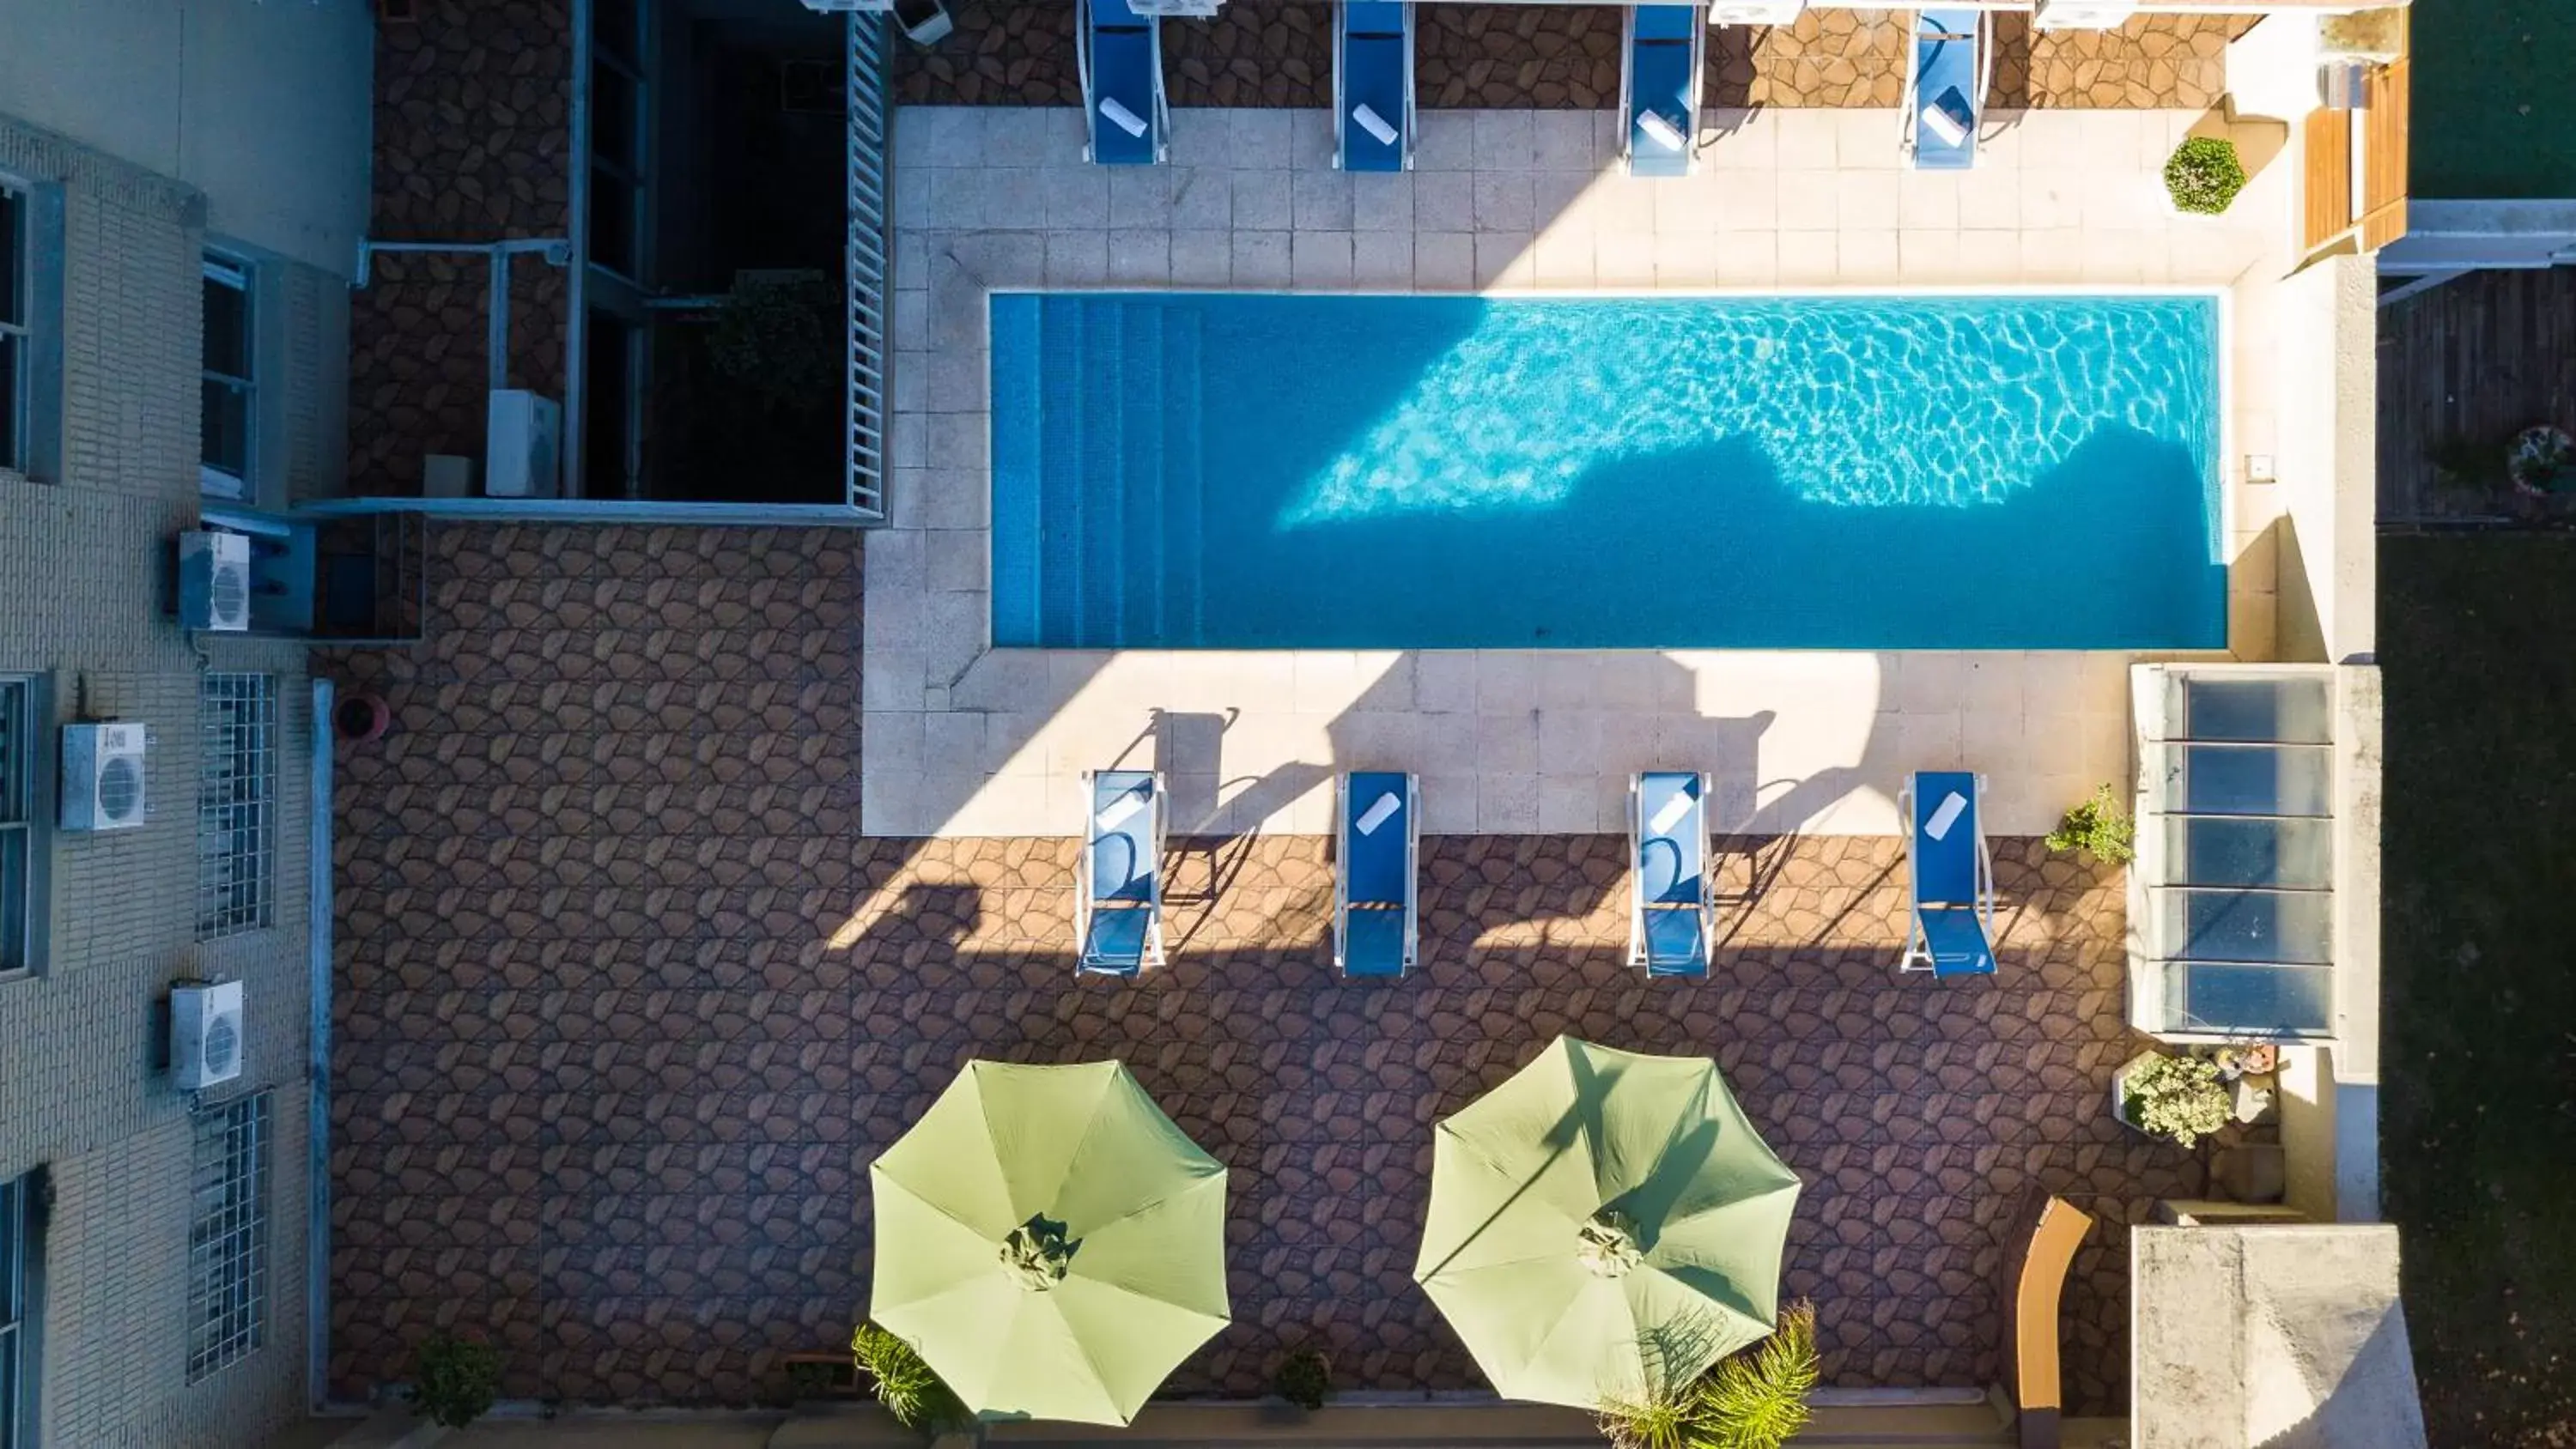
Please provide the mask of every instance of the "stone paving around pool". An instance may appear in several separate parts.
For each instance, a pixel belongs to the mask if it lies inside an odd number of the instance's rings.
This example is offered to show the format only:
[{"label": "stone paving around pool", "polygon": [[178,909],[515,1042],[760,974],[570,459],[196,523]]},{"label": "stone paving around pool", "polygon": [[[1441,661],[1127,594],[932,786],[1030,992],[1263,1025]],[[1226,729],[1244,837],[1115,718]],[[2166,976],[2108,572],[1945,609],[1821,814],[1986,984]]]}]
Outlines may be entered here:
[{"label": "stone paving around pool", "polygon": [[[1439,4],[1418,5],[1418,83],[1424,107],[1611,109],[1617,107],[1622,21],[1616,6]],[[2224,45],[2255,22],[2241,15],[2141,15],[2105,31],[2036,31],[2025,14],[1999,14],[1993,18],[1996,53],[1990,103],[2006,108],[2204,110],[2217,106],[2224,91]],[[1811,9],[1790,26],[1712,27],[1705,84],[1706,104],[1720,107],[1896,107],[1901,102],[1908,9]],[[1173,20],[1163,26],[1167,84],[1177,107],[1321,107],[1330,105],[1330,8],[1307,0],[1231,0],[1213,20]],[[934,47],[898,47],[897,97],[904,104],[1080,106],[1072,6],[1012,0],[950,0],[955,32]]]},{"label": "stone paving around pool", "polygon": [[2126,1224],[2204,1185],[2198,1158],[2126,1133],[2109,1115],[2106,1082],[2139,1041],[2122,1025],[2123,910],[2119,876],[1999,840],[2001,974],[1965,984],[1898,976],[1903,871],[1892,840],[1723,838],[1721,951],[1706,983],[1648,983],[1625,964],[1624,846],[1610,835],[1433,837],[1425,843],[1423,962],[1408,980],[1366,986],[1338,980],[1325,954],[1331,878],[1321,839],[1271,836],[1174,842],[1169,965],[1132,984],[1076,979],[1070,963],[1073,844],[1051,839],[879,840],[860,834],[858,784],[870,750],[854,624],[877,541],[838,531],[437,527],[431,541],[429,639],[415,651],[338,655],[327,667],[390,701],[393,732],[339,759],[332,1121],[332,1390],[347,1397],[404,1375],[410,1349],[435,1326],[470,1328],[503,1347],[505,1393],[588,1402],[735,1402],[784,1392],[783,1353],[833,1350],[867,1299],[866,1167],[972,1056],[1045,1061],[1124,1057],[1183,1129],[1228,1163],[1232,1327],[1181,1368],[1173,1390],[1258,1393],[1285,1348],[1327,1345],[1349,1389],[1463,1390],[1479,1383],[1465,1352],[1410,1280],[1434,1122],[1568,1032],[1624,1048],[1713,1055],[1769,1140],[1805,1180],[1784,1287],[1818,1302],[1831,1381],[1849,1386],[1989,1385],[1999,1373],[2004,1226],[2029,1191],[2060,1191],[2106,1220],[2077,1262],[2064,1314],[2071,1409],[2115,1412],[2126,1384]]},{"label": "stone paving around pool", "polygon": [[1905,771],[1969,767],[1990,773],[1994,830],[2037,835],[2102,781],[2127,777],[2125,654],[1460,651],[1448,653],[1051,651],[990,649],[987,292],[1037,286],[1484,292],[2069,286],[2205,288],[2226,295],[2232,323],[2220,551],[2230,567],[2230,648],[2241,659],[2272,657],[2276,489],[2244,482],[2241,458],[2271,451],[2277,371],[2267,319],[2291,185],[2284,166],[2264,171],[2227,217],[2176,221],[2157,180],[2164,157],[2200,117],[2181,111],[2035,111],[1996,116],[1973,171],[1935,175],[1904,168],[1890,111],[1709,112],[1697,174],[1668,182],[1620,175],[1613,115],[1572,111],[1424,112],[1416,172],[1357,177],[1332,169],[1326,112],[1198,109],[1175,113],[1171,166],[1110,169],[1085,164],[1077,111],[915,106],[897,115],[894,405],[888,527],[871,538],[865,614],[863,827],[873,836],[1048,836],[1078,828],[1083,770],[1152,764],[1172,777],[1178,831],[1327,830],[1332,774],[1351,767],[1412,769],[1425,777],[1425,824],[1439,833],[1584,833],[1619,830],[1631,772],[1690,767],[1715,773],[1714,822],[1724,832],[1889,834]]}]

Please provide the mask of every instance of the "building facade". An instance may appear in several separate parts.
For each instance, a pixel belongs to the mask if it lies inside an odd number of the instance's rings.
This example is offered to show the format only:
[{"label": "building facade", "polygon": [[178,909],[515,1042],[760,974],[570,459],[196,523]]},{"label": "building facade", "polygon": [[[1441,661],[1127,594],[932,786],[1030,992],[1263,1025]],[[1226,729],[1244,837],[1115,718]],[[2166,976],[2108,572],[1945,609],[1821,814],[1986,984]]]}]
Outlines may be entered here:
[{"label": "building facade", "polygon": [[[289,636],[186,630],[174,610],[177,539],[228,522],[240,530],[340,469],[347,288],[365,171],[363,111],[334,134],[318,123],[367,90],[364,9],[341,4],[209,17],[233,6],[139,6],[110,16],[12,2],[0,15],[0,408],[0,926],[0,1379],[10,1444],[174,1444],[262,1442],[307,1407],[308,1110],[315,725],[304,643]],[[170,1067],[174,986],[239,983],[238,1074],[188,1091]],[[93,774],[68,725],[140,725],[140,807]],[[78,828],[63,809],[98,788],[116,828]],[[144,120],[137,79],[179,100]]]}]

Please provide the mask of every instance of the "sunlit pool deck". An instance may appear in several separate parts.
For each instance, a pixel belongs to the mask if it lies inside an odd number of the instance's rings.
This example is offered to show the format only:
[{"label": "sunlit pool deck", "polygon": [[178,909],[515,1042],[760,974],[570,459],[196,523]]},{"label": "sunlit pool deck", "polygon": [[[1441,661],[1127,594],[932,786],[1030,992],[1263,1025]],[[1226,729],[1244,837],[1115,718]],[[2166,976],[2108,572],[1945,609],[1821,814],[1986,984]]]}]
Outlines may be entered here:
[{"label": "sunlit pool deck", "polygon": [[2271,167],[2223,219],[2173,218],[2157,170],[2199,112],[2038,112],[1994,117],[1974,171],[1925,175],[1905,168],[1892,111],[1717,111],[1695,176],[1646,182],[1619,173],[1613,116],[1586,112],[1427,112],[1414,173],[1355,177],[1331,169],[1328,123],[1312,112],[1190,110],[1176,118],[1171,167],[1110,170],[1082,163],[1078,114],[1060,110],[909,108],[898,114],[893,526],[870,540],[865,584],[863,829],[888,836],[1045,835],[1073,829],[1082,770],[1153,764],[1172,779],[1176,834],[1324,831],[1336,770],[1406,768],[1423,776],[1425,829],[1455,835],[1617,831],[1630,772],[1696,767],[1714,774],[1713,827],[1727,833],[1890,834],[1905,771],[1968,767],[1990,773],[1992,830],[2034,835],[2098,782],[2126,777],[2128,653],[2115,650],[1102,650],[993,648],[989,295],[997,291],[1106,288],[1483,294],[2085,290],[2216,293],[2222,300],[2219,549],[2227,566],[2226,643],[2236,658],[2271,658],[2275,631],[2273,487],[2246,479],[2248,457],[2272,452],[2276,364],[2265,350],[2289,182]]}]

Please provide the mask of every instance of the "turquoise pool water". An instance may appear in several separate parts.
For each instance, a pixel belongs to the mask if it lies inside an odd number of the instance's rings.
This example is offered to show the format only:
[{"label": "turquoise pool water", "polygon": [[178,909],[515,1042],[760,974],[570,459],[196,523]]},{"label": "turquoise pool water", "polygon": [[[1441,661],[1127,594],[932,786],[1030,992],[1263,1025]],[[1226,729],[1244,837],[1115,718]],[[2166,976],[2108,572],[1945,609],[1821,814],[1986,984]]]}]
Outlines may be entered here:
[{"label": "turquoise pool water", "polygon": [[997,646],[1172,648],[2224,648],[2227,610],[2219,531],[2219,315],[2215,298],[2034,296],[1538,299],[1169,293],[996,293],[991,300],[993,633]]}]

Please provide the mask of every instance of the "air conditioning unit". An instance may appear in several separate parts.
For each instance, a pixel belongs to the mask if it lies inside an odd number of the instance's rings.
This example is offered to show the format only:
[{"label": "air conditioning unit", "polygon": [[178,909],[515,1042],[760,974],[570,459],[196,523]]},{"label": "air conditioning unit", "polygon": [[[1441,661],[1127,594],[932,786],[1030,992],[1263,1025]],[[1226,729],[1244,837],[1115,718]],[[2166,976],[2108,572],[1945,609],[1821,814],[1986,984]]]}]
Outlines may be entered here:
[{"label": "air conditioning unit", "polygon": [[490,392],[487,407],[487,454],[485,470],[487,496],[498,498],[553,498],[560,494],[561,408],[557,401],[523,389],[497,389]]},{"label": "air conditioning unit", "polygon": [[827,14],[872,13],[891,13],[908,38],[920,44],[931,44],[945,37],[950,32],[951,24],[942,0],[801,0],[809,11]]},{"label": "air conditioning unit", "polygon": [[65,831],[97,832],[134,829],[146,823],[146,779],[147,731],[141,722],[89,722],[64,725],[60,741],[61,783],[58,819]]},{"label": "air conditioning unit", "polygon": [[1184,18],[1213,19],[1222,7],[1224,0],[1128,0],[1130,11],[1141,17]]},{"label": "air conditioning unit", "polygon": [[2118,27],[2137,15],[2140,9],[2140,0],[2036,0],[2033,17],[2036,28],[2044,31],[2105,30]]},{"label": "air conditioning unit", "polygon": [[251,539],[245,534],[220,531],[193,531],[180,534],[178,549],[179,571],[179,611],[182,627],[194,630],[237,632],[248,630],[251,620]]},{"label": "air conditioning unit", "polygon": [[1714,0],[1710,8],[1710,24],[1722,26],[1776,26],[1793,24],[1806,9],[1806,0]]},{"label": "air conditioning unit", "polygon": [[170,1003],[170,1060],[173,1085],[182,1090],[202,1090],[240,1077],[243,1066],[243,983],[237,982],[185,984],[173,987]]}]

